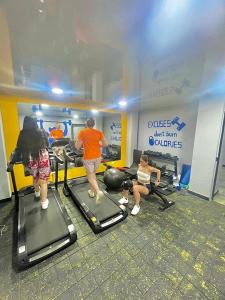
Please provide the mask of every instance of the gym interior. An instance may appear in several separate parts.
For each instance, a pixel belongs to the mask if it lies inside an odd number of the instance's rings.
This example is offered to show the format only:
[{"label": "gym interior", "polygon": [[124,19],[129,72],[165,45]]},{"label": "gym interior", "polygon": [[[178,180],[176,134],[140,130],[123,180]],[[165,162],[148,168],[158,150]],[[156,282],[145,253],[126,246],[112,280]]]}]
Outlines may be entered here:
[{"label": "gym interior", "polygon": [[[2,0],[0,6],[0,153],[0,299],[120,299],[225,299],[225,88],[225,38],[225,4],[221,1],[192,1],[188,0],[146,1],[47,0],[25,1]],[[25,116],[35,118],[38,128],[46,134],[49,144],[48,150],[51,172],[48,187],[49,206],[45,211],[35,199],[32,177],[14,153]],[[108,143],[107,147],[102,147],[101,160],[96,177],[103,196],[100,204],[88,195],[88,183],[83,162],[84,149],[77,149],[75,143],[80,132],[86,128],[86,120],[92,118],[96,128],[103,133]],[[150,173],[152,190],[146,195],[141,195],[140,211],[135,215],[131,214],[134,204],[135,189],[129,189],[128,204],[121,205],[120,201],[125,182],[135,179],[140,166],[140,160],[143,154],[148,158],[148,167],[160,170],[160,184],[156,185],[156,174]],[[61,138],[55,139],[52,133],[58,127],[62,134]]]}]

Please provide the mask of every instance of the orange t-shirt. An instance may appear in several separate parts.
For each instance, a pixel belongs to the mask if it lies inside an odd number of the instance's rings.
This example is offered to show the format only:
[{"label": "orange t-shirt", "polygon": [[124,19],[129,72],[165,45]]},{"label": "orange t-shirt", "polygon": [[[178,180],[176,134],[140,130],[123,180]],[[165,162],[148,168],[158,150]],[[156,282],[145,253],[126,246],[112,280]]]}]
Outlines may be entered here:
[{"label": "orange t-shirt", "polygon": [[59,139],[65,137],[63,135],[63,131],[55,128],[56,129],[54,129],[50,132],[50,136],[55,139]]},{"label": "orange t-shirt", "polygon": [[84,152],[83,158],[86,160],[96,159],[101,157],[101,148],[99,143],[103,138],[103,134],[101,131],[94,129],[90,128],[86,128],[81,130],[78,135],[78,140],[83,142],[83,146]]}]

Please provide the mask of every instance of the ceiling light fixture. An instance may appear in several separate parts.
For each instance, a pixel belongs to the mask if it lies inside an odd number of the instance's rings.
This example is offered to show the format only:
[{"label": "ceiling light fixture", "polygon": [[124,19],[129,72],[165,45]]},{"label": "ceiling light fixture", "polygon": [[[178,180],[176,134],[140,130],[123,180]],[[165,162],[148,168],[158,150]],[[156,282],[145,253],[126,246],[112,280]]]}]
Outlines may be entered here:
[{"label": "ceiling light fixture", "polygon": [[43,13],[43,10],[41,9],[37,10],[40,12],[38,13]]},{"label": "ceiling light fixture", "polygon": [[37,111],[36,112],[37,117],[38,116],[42,116],[44,114],[39,110]]},{"label": "ceiling light fixture", "polygon": [[49,105],[47,104],[41,104],[42,107],[49,107]]},{"label": "ceiling light fixture", "polygon": [[121,99],[123,100],[119,101],[119,103],[118,103],[121,107],[125,107],[127,104],[127,103],[126,99]]},{"label": "ceiling light fixture", "polygon": [[41,3],[44,3],[44,0],[40,0]]},{"label": "ceiling light fixture", "polygon": [[91,110],[91,111],[93,114],[97,114],[98,112],[98,110],[94,109]]},{"label": "ceiling light fixture", "polygon": [[73,115],[74,120],[75,119],[78,119],[79,116],[77,115]]},{"label": "ceiling light fixture", "polygon": [[59,95],[62,95],[64,93],[62,89],[57,87],[51,89],[52,93]]}]

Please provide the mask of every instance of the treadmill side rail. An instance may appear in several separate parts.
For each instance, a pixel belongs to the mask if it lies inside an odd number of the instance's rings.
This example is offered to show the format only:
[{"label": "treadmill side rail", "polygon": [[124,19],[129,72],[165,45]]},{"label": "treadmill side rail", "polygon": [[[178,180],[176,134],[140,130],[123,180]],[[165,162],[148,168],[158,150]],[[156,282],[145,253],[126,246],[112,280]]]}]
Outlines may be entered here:
[{"label": "treadmill side rail", "polygon": [[113,218],[108,221],[102,223],[101,226],[103,228],[108,227],[120,221],[123,217],[122,213],[121,215],[118,216]]},{"label": "treadmill side rail", "polygon": [[53,189],[53,192],[55,199],[59,206],[61,211],[64,218],[64,220],[67,225],[68,230],[70,237],[70,241],[71,239],[72,243],[76,241],[77,239],[77,235],[73,224],[71,219],[68,214],[64,205],[63,204],[59,194],[58,190]]},{"label": "treadmill side rail", "polygon": [[35,262],[43,260],[43,256],[46,257],[47,257],[53,254],[54,253],[56,253],[67,246],[67,245],[71,244],[71,240],[69,238],[65,238],[63,241],[59,241],[50,246],[49,247],[34,254],[29,257],[29,262],[32,263],[32,262],[37,263]]},{"label": "treadmill side rail", "polygon": [[89,222],[88,218],[87,220],[91,227],[94,232],[95,233],[97,234],[118,223],[124,220],[128,215],[127,211],[121,210],[120,214],[112,217],[108,219],[103,221],[104,222],[97,222],[96,224],[92,222]]},{"label": "treadmill side rail", "polygon": [[25,220],[25,210],[21,197],[20,197],[18,201],[18,205],[17,228],[17,249],[17,254],[16,252],[18,264],[19,269],[24,265],[28,265],[29,263],[28,255],[27,250],[26,243],[27,245],[26,239]]}]

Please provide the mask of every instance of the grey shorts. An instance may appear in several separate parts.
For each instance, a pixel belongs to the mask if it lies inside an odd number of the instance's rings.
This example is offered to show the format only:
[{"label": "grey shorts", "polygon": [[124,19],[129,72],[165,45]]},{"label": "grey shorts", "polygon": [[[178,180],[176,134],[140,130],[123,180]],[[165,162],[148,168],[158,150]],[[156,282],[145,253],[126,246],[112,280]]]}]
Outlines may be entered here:
[{"label": "grey shorts", "polygon": [[83,164],[87,172],[92,173],[96,172],[97,168],[98,169],[102,159],[100,156],[100,158],[89,160],[83,160]]}]

